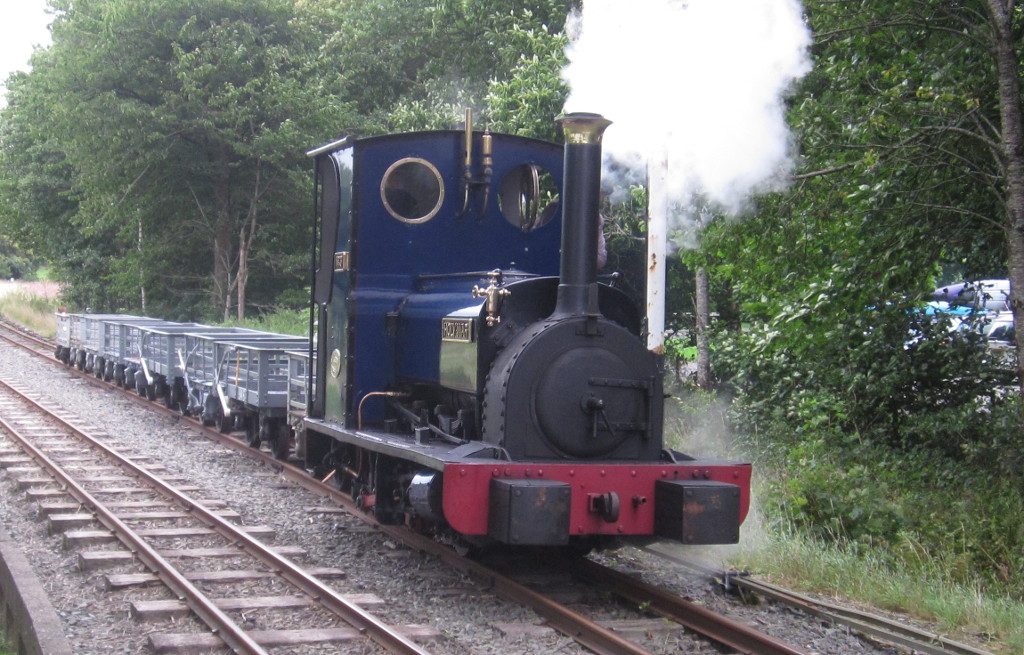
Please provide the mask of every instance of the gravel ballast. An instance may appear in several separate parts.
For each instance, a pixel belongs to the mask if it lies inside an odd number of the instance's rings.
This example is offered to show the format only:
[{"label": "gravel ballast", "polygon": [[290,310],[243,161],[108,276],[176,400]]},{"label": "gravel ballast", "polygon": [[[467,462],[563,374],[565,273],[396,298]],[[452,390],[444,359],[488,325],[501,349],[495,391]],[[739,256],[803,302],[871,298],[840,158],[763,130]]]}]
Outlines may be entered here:
[{"label": "gravel ballast", "polygon": [[[430,652],[460,654],[508,653],[512,654],[586,653],[576,642],[551,630],[525,634],[500,630],[503,624],[541,623],[531,610],[503,600],[442,563],[394,543],[353,516],[315,511],[329,502],[287,482],[268,469],[210,440],[184,420],[145,410],[113,388],[99,389],[56,366],[7,345],[0,347],[0,377],[41,395],[112,435],[118,443],[165,466],[168,474],[181,474],[202,490],[193,496],[221,500],[241,515],[240,524],[269,526],[277,532],[273,545],[302,547],[307,555],[296,560],[306,566],[342,568],[345,578],[329,583],[343,593],[374,593],[385,602],[367,609],[390,624],[423,624],[435,628],[443,636],[424,645]],[[85,573],[76,568],[77,551],[62,549],[59,538],[48,536],[35,507],[5,473],[1,478],[0,519],[25,552],[50,595],[76,653],[144,653],[149,632],[179,632],[204,629],[194,619],[139,624],[127,615],[130,600],[169,597],[161,587],[109,592],[103,586],[104,574],[143,571],[138,565]],[[876,647],[838,627],[831,627],[780,605],[745,606],[701,579],[684,575],[680,569],[623,551],[602,557],[604,562],[640,575],[645,579],[815,653],[895,653],[900,651]],[[642,634],[642,645],[655,653],[715,653],[723,651],[678,629]],[[640,619],[644,614],[581,587],[576,595],[587,612],[609,620]],[[264,583],[209,589],[218,596],[267,595],[274,585]],[[249,611],[245,619],[284,628],[279,613],[271,618]],[[304,623],[302,611],[287,614],[300,626]],[[360,652],[355,642],[343,645],[345,652]],[[286,651],[298,653],[331,652],[311,648]],[[365,652],[381,652],[368,644]]]}]

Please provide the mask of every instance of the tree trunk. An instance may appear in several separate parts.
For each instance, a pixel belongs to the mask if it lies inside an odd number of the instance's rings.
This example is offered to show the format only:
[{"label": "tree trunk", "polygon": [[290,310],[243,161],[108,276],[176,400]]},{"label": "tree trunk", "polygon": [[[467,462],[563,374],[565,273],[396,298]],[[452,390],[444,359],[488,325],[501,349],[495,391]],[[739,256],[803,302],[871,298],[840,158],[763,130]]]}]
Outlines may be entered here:
[{"label": "tree trunk", "polygon": [[245,319],[246,293],[248,274],[248,244],[245,240],[244,227],[240,238],[238,272],[236,276],[237,298],[237,318],[240,322]]},{"label": "tree trunk", "polygon": [[146,305],[145,274],[144,267],[145,265],[143,251],[143,224],[141,214],[138,219],[138,230],[137,249],[139,256],[139,276],[140,298],[141,310],[144,315],[146,312]]},{"label": "tree trunk", "polygon": [[706,268],[701,266],[696,269],[695,278],[695,307],[697,354],[697,363],[696,380],[699,387],[706,390],[712,388],[712,379],[710,361],[709,338],[708,332],[710,320],[709,303],[709,282]]},{"label": "tree trunk", "polygon": [[233,224],[230,205],[230,193],[229,182],[227,178],[223,178],[216,184],[214,192],[215,208],[215,224],[213,248],[213,283],[211,293],[211,303],[214,308],[223,311],[224,321],[229,318],[231,300],[230,294]]},{"label": "tree trunk", "polygon": [[1001,140],[1005,159],[1006,183],[1006,218],[1005,226],[1008,254],[1008,274],[1011,287],[1011,308],[1018,331],[1016,344],[1018,384],[1024,396],[1024,339],[1018,329],[1024,325],[1024,134],[1018,56],[1014,40],[1012,0],[988,0],[993,36],[993,52],[997,69],[1000,106]]},{"label": "tree trunk", "polygon": [[258,202],[262,192],[260,188],[262,167],[262,159],[257,161],[252,197],[250,201],[247,225],[242,226],[239,237],[239,246],[238,269],[235,281],[237,288],[237,320],[244,320],[248,277],[249,271],[248,261],[257,226]]}]

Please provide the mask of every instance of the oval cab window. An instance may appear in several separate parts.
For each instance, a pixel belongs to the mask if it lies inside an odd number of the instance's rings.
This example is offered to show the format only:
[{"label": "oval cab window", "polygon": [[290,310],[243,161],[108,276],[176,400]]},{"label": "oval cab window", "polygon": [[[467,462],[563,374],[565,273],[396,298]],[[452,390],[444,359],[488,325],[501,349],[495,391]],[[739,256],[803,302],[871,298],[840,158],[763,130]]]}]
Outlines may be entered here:
[{"label": "oval cab window", "polygon": [[554,179],[550,172],[534,164],[525,164],[511,170],[502,180],[498,199],[501,212],[508,222],[526,232],[539,228],[551,220],[558,208],[559,195]]},{"label": "oval cab window", "polygon": [[393,163],[384,174],[381,185],[381,196],[385,209],[396,219],[409,224],[423,223],[434,217],[439,210],[443,201],[444,189],[441,175],[433,164],[421,158],[404,158]]}]

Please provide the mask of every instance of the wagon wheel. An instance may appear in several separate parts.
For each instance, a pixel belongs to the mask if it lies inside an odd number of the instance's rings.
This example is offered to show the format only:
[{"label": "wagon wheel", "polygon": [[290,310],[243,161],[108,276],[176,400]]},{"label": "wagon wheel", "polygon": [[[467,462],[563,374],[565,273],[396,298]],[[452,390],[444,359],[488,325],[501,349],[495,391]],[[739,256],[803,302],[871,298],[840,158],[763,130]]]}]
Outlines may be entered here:
[{"label": "wagon wheel", "polygon": [[166,408],[173,411],[176,411],[178,407],[177,389],[173,386],[165,386],[162,399]]},{"label": "wagon wheel", "polygon": [[145,384],[145,396],[148,400],[152,401],[156,400],[158,395],[157,384],[156,383],[152,384]]},{"label": "wagon wheel", "polygon": [[184,416],[188,416],[190,413],[189,408],[190,404],[190,400],[188,392],[182,380],[178,379],[175,387],[177,391],[177,410]]},{"label": "wagon wheel", "polygon": [[104,374],[106,363],[104,359],[100,357],[95,357],[93,365],[93,372],[94,376],[98,379],[102,379]]},{"label": "wagon wheel", "polygon": [[245,427],[246,441],[249,446],[256,449],[260,448],[262,441],[260,434],[260,429],[258,417],[254,415],[247,415],[245,423]]},{"label": "wagon wheel", "polygon": [[286,421],[276,420],[271,443],[271,449],[274,457],[280,460],[286,460],[289,454],[291,445],[291,429]]},{"label": "wagon wheel", "polygon": [[232,432],[234,428],[234,415],[224,415],[223,411],[218,411],[217,414],[216,423],[219,431],[226,434]]}]

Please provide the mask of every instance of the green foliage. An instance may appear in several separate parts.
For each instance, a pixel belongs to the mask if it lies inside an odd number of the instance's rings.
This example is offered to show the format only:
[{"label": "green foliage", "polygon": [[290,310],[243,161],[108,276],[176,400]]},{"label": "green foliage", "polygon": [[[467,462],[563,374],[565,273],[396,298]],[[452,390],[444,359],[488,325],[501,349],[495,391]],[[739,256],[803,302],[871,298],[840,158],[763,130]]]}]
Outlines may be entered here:
[{"label": "green foliage", "polygon": [[734,425],[780,474],[770,486],[769,514],[820,538],[887,553],[894,561],[908,563],[927,551],[950,579],[1006,589],[1024,598],[1024,520],[1021,515],[1023,433],[1018,401],[1002,399],[1016,378],[993,361],[976,328],[950,332],[946,322],[919,310],[941,271],[955,269],[966,277],[1005,277],[1005,201],[997,143],[1000,120],[995,69],[985,46],[988,28],[980,5],[926,0],[851,3],[807,2],[807,14],[816,36],[814,69],[790,100],[789,120],[800,145],[801,172],[788,192],[761,199],[743,222],[717,222],[705,231],[700,252],[688,257],[710,269],[718,310],[735,307],[735,320],[719,322],[713,365],[735,395]]},{"label": "green foliage", "polygon": [[674,336],[666,339],[664,344],[666,357],[673,360],[692,361],[697,358],[697,347],[689,344],[688,340],[685,340],[680,337]]},{"label": "green foliage", "polygon": [[167,314],[209,312],[204,295],[224,305],[242,246],[239,234],[251,223],[257,228],[245,237],[254,288],[248,296],[258,302],[305,278],[306,265],[274,270],[282,262],[297,262],[273,253],[303,251],[309,242],[308,229],[295,230],[294,214],[308,212],[308,183],[302,149],[346,125],[351,114],[339,97],[339,80],[321,60],[319,34],[303,31],[302,8],[284,0],[138,3],[132,0],[89,0],[75,3],[56,2],[53,46],[34,55],[32,73],[14,78],[0,136],[0,221],[12,227],[16,238],[57,265],[59,276],[70,284],[69,300],[111,309],[139,305],[144,288],[151,312]]},{"label": "green foliage", "polygon": [[223,325],[244,327],[274,333],[308,337],[310,315],[308,309],[279,309],[269,313],[260,314],[242,321],[232,320],[222,323]]},{"label": "green foliage", "polygon": [[0,234],[0,280],[13,279],[19,279],[31,276],[37,266],[33,259],[12,244]]},{"label": "green foliage", "polygon": [[[784,423],[760,423],[757,442],[773,449],[775,459],[762,463],[775,465],[782,475],[770,478],[763,497],[771,500],[764,508],[770,516],[781,518],[808,534],[849,547],[869,548],[909,565],[920,565],[925,555],[949,578],[960,583],[978,585],[998,593],[1007,592],[1020,599],[1024,595],[1024,501],[1019,492],[1021,485],[1019,470],[1009,471],[1007,467],[988,468],[966,448],[962,457],[944,457],[929,448],[900,451],[872,443],[860,435],[827,434],[820,430],[813,436],[796,437]],[[1016,434],[1007,432],[988,434],[991,445],[1012,451]],[[1018,408],[1005,406],[996,411],[1006,417]]]}]

